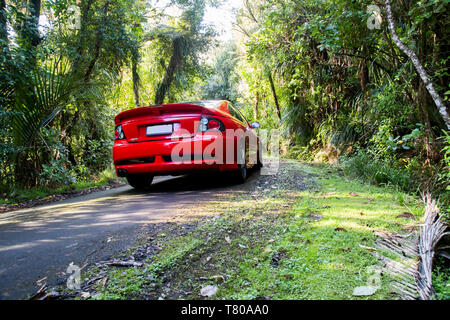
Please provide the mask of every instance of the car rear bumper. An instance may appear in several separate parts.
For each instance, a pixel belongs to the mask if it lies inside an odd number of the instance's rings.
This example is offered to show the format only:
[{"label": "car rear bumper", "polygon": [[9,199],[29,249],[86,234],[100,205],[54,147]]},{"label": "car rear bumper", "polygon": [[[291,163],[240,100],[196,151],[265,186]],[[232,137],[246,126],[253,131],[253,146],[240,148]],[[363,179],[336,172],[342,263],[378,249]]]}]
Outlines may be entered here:
[{"label": "car rear bumper", "polygon": [[[162,175],[181,174],[194,171],[198,171],[211,170],[216,171],[233,170],[237,169],[234,153],[235,147],[232,148],[233,155],[226,157],[224,152],[218,150],[226,150],[227,140],[223,135],[205,134],[199,134],[192,137],[178,140],[161,140],[144,142],[132,143],[123,140],[115,141],[113,149],[113,158],[116,170],[117,176],[125,176],[128,174],[141,174],[148,173],[156,175]],[[213,143],[218,147],[213,154],[213,158],[209,157],[204,158],[205,149]],[[186,151],[182,159],[172,158],[172,153],[173,149]],[[215,141],[219,139],[223,141]]]}]

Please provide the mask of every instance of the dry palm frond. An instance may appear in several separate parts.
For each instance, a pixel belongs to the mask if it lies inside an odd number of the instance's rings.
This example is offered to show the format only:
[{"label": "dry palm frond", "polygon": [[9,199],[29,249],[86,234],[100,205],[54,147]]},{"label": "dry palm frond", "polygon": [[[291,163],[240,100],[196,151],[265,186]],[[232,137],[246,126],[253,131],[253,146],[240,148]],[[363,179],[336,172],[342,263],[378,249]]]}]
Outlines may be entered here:
[{"label": "dry palm frond", "polygon": [[425,205],[425,211],[424,222],[421,227],[419,241],[418,245],[420,261],[416,283],[422,300],[429,300],[435,298],[435,292],[432,285],[432,269],[435,250],[440,240],[446,235],[450,234],[450,232],[445,232],[447,226],[443,223],[439,214],[439,207],[428,192],[423,198]]},{"label": "dry palm frond", "polygon": [[390,258],[376,251],[372,253],[384,264],[384,271],[393,277],[392,287],[399,295],[402,299],[413,300],[419,296],[415,282],[417,276],[418,262],[418,253],[417,244],[418,238],[416,233],[412,233],[404,236],[398,234],[392,235],[384,234],[377,240],[376,245],[378,249],[392,253],[399,257],[398,261]]},{"label": "dry palm frond", "polygon": [[[450,234],[450,232],[445,232],[447,227],[441,220],[439,213],[439,208],[436,203],[432,198],[430,192],[422,197],[425,204],[425,213],[423,222],[420,226],[420,232],[415,231],[406,235],[378,233],[379,238],[376,242],[376,246],[379,250],[371,252],[383,263],[385,272],[391,275],[394,279],[391,285],[401,298],[406,299],[417,299],[428,300],[435,299],[435,292],[432,285],[432,267],[435,250],[439,241],[446,235]],[[399,261],[389,258],[379,252],[381,250],[396,255]]]}]

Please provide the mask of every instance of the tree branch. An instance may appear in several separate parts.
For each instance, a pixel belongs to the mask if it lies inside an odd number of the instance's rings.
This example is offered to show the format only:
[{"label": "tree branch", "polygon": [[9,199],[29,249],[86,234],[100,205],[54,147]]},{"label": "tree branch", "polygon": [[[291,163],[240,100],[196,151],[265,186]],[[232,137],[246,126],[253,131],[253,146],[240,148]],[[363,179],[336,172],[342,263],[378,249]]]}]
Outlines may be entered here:
[{"label": "tree branch", "polygon": [[435,89],[431,81],[429,76],[419,60],[416,54],[404,44],[400,40],[396,32],[391,9],[390,1],[386,0],[385,3],[387,14],[388,26],[394,42],[400,50],[406,54],[410,59],[428,91],[432,98],[448,129],[450,129],[450,118],[446,108],[441,98]]}]

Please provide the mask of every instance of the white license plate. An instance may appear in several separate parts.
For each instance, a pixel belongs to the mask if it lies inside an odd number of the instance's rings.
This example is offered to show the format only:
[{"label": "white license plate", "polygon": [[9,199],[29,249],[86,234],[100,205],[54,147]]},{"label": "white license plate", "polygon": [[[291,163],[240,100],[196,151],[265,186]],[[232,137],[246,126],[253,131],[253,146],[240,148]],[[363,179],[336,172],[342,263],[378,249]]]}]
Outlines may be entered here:
[{"label": "white license plate", "polygon": [[173,125],[171,124],[167,124],[163,125],[159,125],[147,126],[146,133],[147,136],[163,135],[172,134],[173,130]]}]

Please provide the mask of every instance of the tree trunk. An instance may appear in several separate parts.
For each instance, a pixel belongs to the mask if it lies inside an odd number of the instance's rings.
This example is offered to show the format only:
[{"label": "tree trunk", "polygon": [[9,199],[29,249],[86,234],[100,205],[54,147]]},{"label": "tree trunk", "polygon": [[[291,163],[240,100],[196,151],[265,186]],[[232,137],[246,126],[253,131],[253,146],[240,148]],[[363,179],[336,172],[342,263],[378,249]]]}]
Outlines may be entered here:
[{"label": "tree trunk", "polygon": [[24,24],[21,29],[21,38],[25,47],[36,47],[40,42],[40,37],[38,28],[40,15],[41,4],[41,0],[30,0],[28,1],[30,11],[28,16],[27,16]]},{"label": "tree trunk", "polygon": [[73,65],[73,69],[75,72],[79,72],[80,67],[82,63],[83,58],[85,57],[84,53],[84,49],[85,37],[88,21],[89,14],[92,4],[94,0],[89,0],[86,2],[82,2],[82,4],[86,3],[85,4],[82,8],[81,15],[80,28],[78,34],[78,42],[76,52],[77,53],[74,60]]},{"label": "tree trunk", "polygon": [[6,0],[0,0],[0,41],[4,41],[6,44],[8,43],[7,30],[6,8]]},{"label": "tree trunk", "polygon": [[133,89],[135,100],[135,106],[138,107],[139,107],[140,103],[139,88],[140,84],[140,78],[137,69],[138,64],[137,59],[133,58],[132,59],[132,73]]},{"label": "tree trunk", "polygon": [[414,52],[402,43],[398,36],[396,32],[391,9],[390,1],[386,0],[385,2],[387,13],[388,26],[394,42],[399,48],[402,51],[407,55],[412,62],[415,68],[423,82],[434,102],[446,125],[449,130],[450,128],[450,118],[446,108],[441,98],[434,88],[433,84],[430,80],[429,76]]},{"label": "tree trunk", "polygon": [[96,63],[99,57],[100,51],[102,45],[103,39],[103,34],[105,29],[105,25],[107,21],[107,17],[110,3],[110,0],[107,0],[103,8],[103,15],[101,25],[96,37],[96,40],[94,48],[94,54],[89,64],[85,73],[84,78],[85,83],[89,83],[90,77],[94,69]]},{"label": "tree trunk", "polygon": [[171,58],[168,67],[167,67],[163,81],[158,85],[157,90],[155,96],[155,104],[163,104],[165,98],[167,94],[169,88],[172,83],[176,73],[180,68],[183,60],[183,56],[182,49],[184,41],[183,37],[181,36],[174,39],[172,44],[173,50]]},{"label": "tree trunk", "polygon": [[272,93],[274,100],[275,105],[276,107],[277,115],[280,121],[281,121],[281,114],[280,109],[276,92],[272,76],[270,71],[267,72],[271,88]]},{"label": "tree trunk", "polygon": [[257,121],[258,117],[259,109],[258,111],[259,107],[259,99],[260,101],[259,91],[257,91],[256,94],[256,101],[254,109],[254,120]]}]

